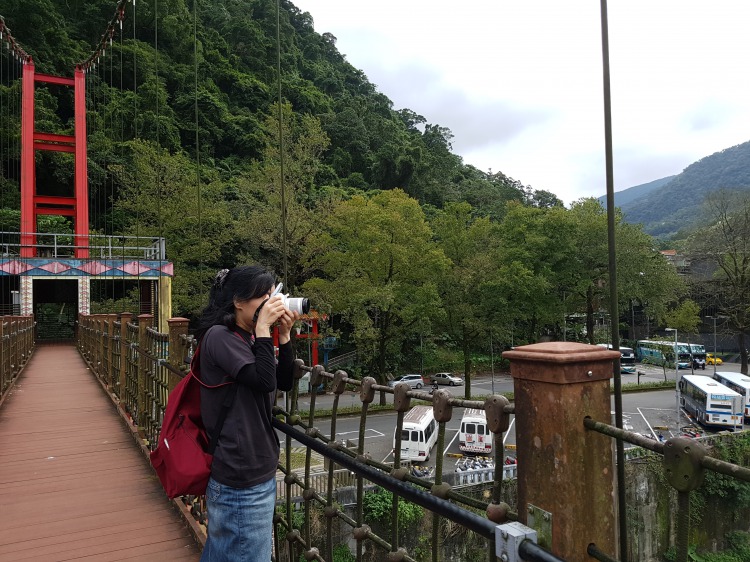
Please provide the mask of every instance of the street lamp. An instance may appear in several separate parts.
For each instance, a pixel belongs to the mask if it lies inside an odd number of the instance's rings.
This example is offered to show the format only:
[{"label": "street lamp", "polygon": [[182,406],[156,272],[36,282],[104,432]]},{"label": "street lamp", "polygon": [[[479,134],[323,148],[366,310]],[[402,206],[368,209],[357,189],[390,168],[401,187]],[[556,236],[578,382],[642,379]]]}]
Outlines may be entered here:
[{"label": "street lamp", "polygon": [[679,363],[678,358],[677,335],[677,330],[673,328],[666,328],[666,332],[674,332],[674,350],[675,372],[675,376],[676,380],[675,384],[676,404],[676,420],[677,430],[679,430],[680,420],[680,405],[679,376]]}]

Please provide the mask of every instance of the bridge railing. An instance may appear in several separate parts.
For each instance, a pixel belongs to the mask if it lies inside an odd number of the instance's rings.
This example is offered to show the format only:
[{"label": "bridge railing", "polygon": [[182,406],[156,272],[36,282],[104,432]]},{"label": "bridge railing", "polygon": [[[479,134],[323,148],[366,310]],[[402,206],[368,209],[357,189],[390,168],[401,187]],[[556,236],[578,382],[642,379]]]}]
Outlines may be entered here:
[{"label": "bridge railing", "polygon": [[31,356],[34,346],[34,324],[32,316],[0,316],[0,403]]},{"label": "bridge railing", "polygon": [[22,255],[22,248],[29,248],[28,244],[21,241],[31,240],[35,241],[31,245],[35,250],[37,257],[69,258],[75,257],[77,248],[88,250],[90,258],[121,260],[119,259],[165,260],[166,250],[165,239],[161,237],[103,235],[92,235],[84,236],[71,233],[0,232],[0,257],[5,258],[17,257]]},{"label": "bridge railing", "polygon": [[[608,435],[664,455],[664,479],[678,491],[680,509],[677,522],[678,561],[687,562],[688,494],[706,468],[750,482],[750,469],[712,458],[700,443],[677,438],[662,444],[610,426],[610,380],[615,352],[581,344],[557,343],[521,347],[507,353],[515,383],[515,405],[502,396],[490,396],[483,400],[464,400],[443,389],[430,394],[401,384],[392,389],[368,377],[358,381],[343,371],[328,373],[320,366],[306,366],[297,359],[294,376],[297,381],[309,373],[313,388],[325,380],[332,393],[321,409],[318,395],[310,394],[308,406],[300,407],[297,384],[275,409],[274,427],[286,436],[279,468],[277,510],[275,521],[275,560],[333,560],[334,547],[353,541],[359,561],[366,555],[379,560],[418,560],[427,548],[436,561],[450,542],[446,528],[462,528],[470,532],[462,548],[479,545],[467,559],[506,560],[615,560],[617,531],[615,508],[615,463]],[[128,315],[119,316],[120,346],[103,344],[118,323],[102,316],[81,317],[81,351],[86,359],[108,366],[109,373],[92,369],[116,396],[146,448],[156,442],[168,393],[185,372],[195,343],[187,333],[187,319],[171,319],[169,332],[163,335],[151,329],[152,315],[141,315],[134,324]],[[458,478],[444,463],[446,428],[455,408],[484,408],[492,435],[494,471],[472,479]],[[406,412],[417,403],[431,404],[437,425],[436,470],[428,476],[402,462],[400,438]],[[392,395],[395,415],[393,463],[372,459],[365,449],[365,435],[375,407],[375,396],[383,393]],[[405,500],[426,509],[430,538],[421,545],[421,555],[402,546],[415,542],[403,533],[399,504]],[[504,476],[504,436],[510,425],[510,416],[515,414],[517,502],[507,503],[510,487]],[[345,411],[340,398],[355,391],[361,405],[353,409],[359,428],[356,442],[337,438],[337,427]],[[365,495],[378,486],[393,493],[389,512],[379,520],[365,520]],[[205,498],[186,497],[180,502],[199,524],[206,523]],[[291,462],[296,450],[305,457],[301,463]],[[483,494],[472,494],[467,484],[481,487]],[[353,415],[348,399],[346,415]]]}]

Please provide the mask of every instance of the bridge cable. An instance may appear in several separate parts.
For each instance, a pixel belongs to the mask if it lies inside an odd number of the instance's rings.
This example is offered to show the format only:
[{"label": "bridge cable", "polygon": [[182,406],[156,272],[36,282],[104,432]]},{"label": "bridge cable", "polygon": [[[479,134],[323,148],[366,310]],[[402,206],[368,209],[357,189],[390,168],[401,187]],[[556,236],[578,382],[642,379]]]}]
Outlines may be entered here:
[{"label": "bridge cable", "polygon": [[198,277],[202,294],[204,285],[203,280],[204,269],[203,256],[203,252],[204,246],[203,241],[202,218],[201,169],[200,150],[199,123],[199,108],[198,75],[199,70],[198,57],[197,25],[198,15],[198,0],[193,0],[193,30],[194,52],[194,107],[195,129],[195,155],[196,177],[197,205],[198,231],[198,242],[199,246],[198,259]]},{"label": "bridge cable", "polygon": [[[158,325],[160,317],[161,301],[162,296],[159,292],[161,288],[162,266],[162,256],[161,251],[164,238],[162,216],[162,179],[161,170],[159,166],[161,158],[160,130],[159,95],[160,86],[159,75],[159,50],[158,37],[159,25],[158,0],[154,0],[154,26],[155,70],[155,99],[156,133],[157,150],[156,154],[157,186],[157,203],[158,207],[157,220],[158,227],[157,227],[159,243],[158,246],[159,266],[157,286],[155,288],[153,282],[150,282],[151,292],[151,314],[156,316],[156,324],[159,330],[166,332],[167,327]],[[155,302],[158,307],[156,311],[152,308]]]},{"label": "bridge cable", "polygon": [[[281,207],[282,239],[282,250],[283,278],[285,283],[292,285],[288,275],[287,248],[287,212],[285,186],[283,119],[281,65],[280,16],[280,0],[276,1],[276,37],[277,59],[277,108],[279,143],[279,179]],[[287,434],[285,438],[285,457],[287,473],[291,473],[291,437]],[[291,521],[292,512],[291,503],[291,483],[287,483],[286,512],[287,520]],[[285,411],[291,411],[290,403],[291,395],[285,391]],[[308,524],[305,531],[306,539],[309,544]],[[328,549],[333,548],[328,543]]]}]

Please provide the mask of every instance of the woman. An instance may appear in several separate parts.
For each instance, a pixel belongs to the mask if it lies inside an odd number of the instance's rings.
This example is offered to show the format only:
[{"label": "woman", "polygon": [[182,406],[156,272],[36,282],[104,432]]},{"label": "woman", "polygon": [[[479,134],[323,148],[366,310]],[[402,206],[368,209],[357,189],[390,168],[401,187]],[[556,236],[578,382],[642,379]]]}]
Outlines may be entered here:
[{"label": "woman", "polygon": [[[275,287],[273,274],[258,266],[244,266],[218,272],[210,294],[209,303],[202,315],[197,335],[201,348],[200,367],[202,380],[211,386],[231,380],[237,383],[216,389],[201,388],[201,412],[209,437],[213,436],[223,407],[228,409],[215,452],[206,494],[208,513],[208,537],[201,561],[247,561],[270,562],[272,549],[272,521],[275,504],[275,476],[279,454],[279,441],[271,425],[272,407],[276,390],[292,390],[294,353],[291,341],[291,329],[300,314],[288,310],[278,295],[271,297]],[[271,333],[272,326],[277,323],[279,328],[279,353],[276,361]]]}]

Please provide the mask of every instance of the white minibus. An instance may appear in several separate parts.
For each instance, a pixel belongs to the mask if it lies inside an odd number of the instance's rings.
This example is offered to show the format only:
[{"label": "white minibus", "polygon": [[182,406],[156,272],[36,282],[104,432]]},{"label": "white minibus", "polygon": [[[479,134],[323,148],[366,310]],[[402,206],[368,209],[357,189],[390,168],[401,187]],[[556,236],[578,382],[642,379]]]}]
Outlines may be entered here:
[{"label": "white minibus", "polygon": [[[431,450],[437,440],[437,426],[431,406],[415,406],[404,415],[403,426],[401,433],[401,461],[417,461],[424,462],[429,460]],[[398,428],[394,431],[393,446],[394,453],[396,446],[396,440]]]},{"label": "white minibus", "polygon": [[744,409],[744,418],[750,418],[750,376],[735,372],[728,372],[722,371],[714,373],[714,377],[717,381],[738,393],[743,397]]},{"label": "white minibus", "polygon": [[459,449],[464,452],[486,454],[492,453],[493,437],[487,426],[485,410],[466,408],[463,414],[459,431]]}]

